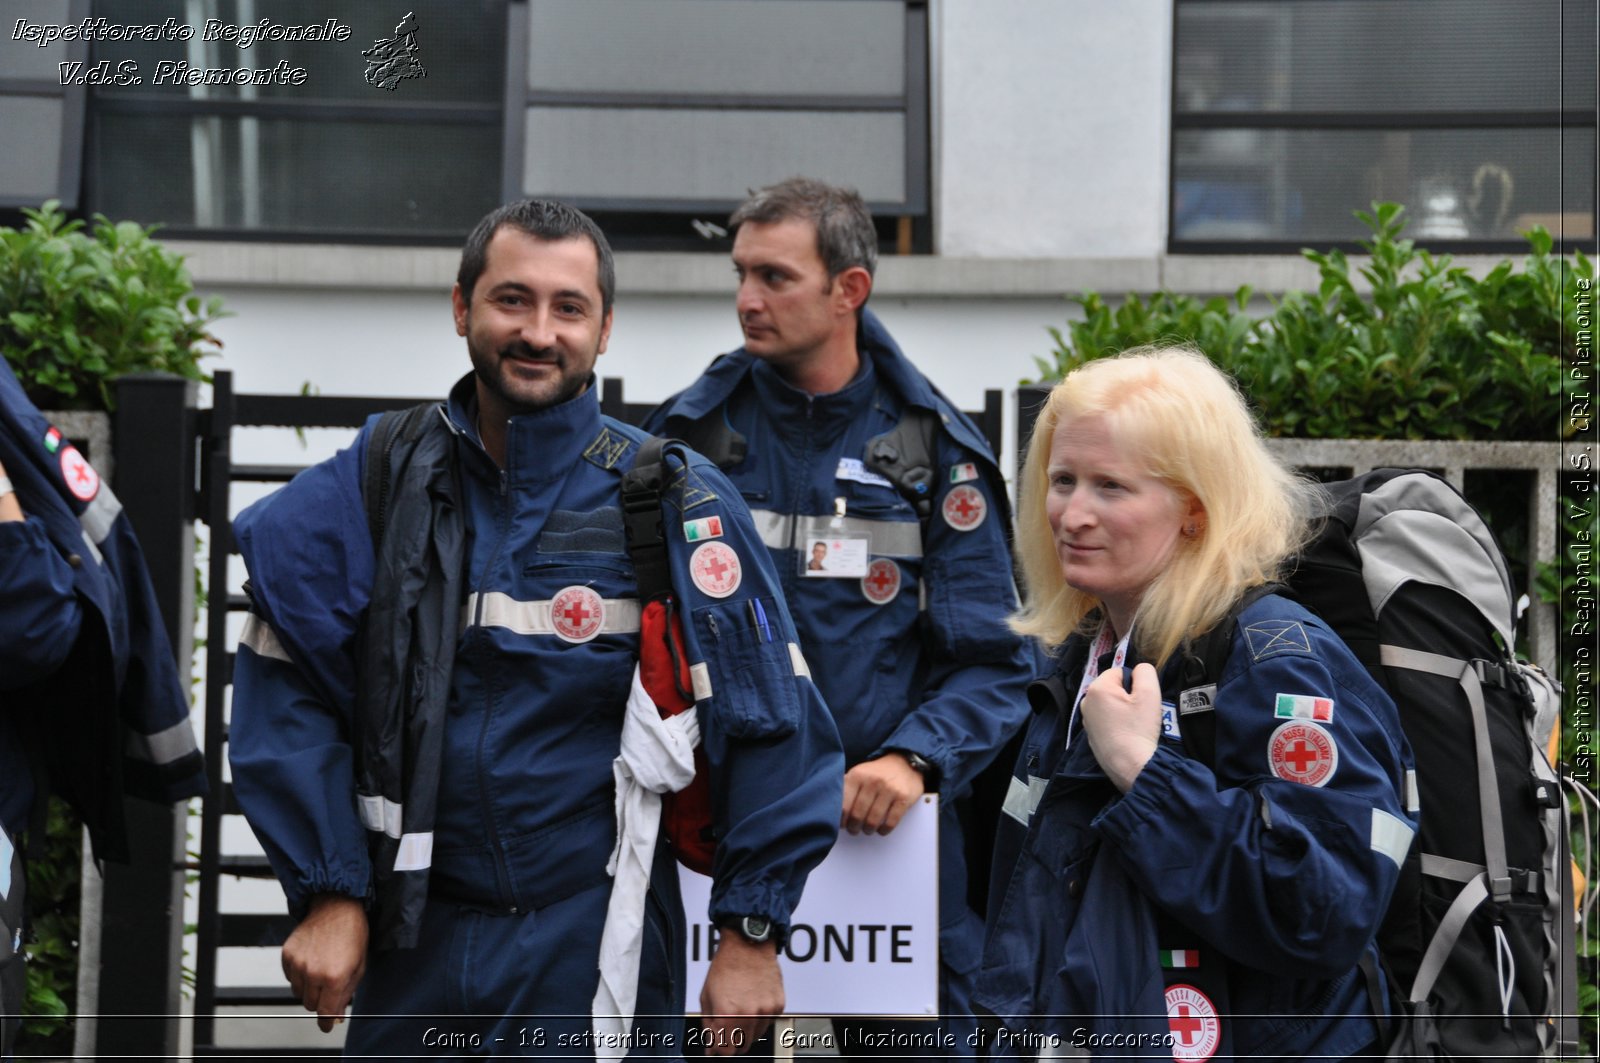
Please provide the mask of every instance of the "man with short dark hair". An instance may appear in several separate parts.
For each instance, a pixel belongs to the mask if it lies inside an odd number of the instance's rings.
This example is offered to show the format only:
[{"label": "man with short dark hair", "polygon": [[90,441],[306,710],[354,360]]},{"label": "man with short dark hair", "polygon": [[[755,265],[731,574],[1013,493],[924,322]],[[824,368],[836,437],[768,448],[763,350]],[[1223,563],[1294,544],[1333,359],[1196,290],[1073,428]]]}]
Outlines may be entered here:
[{"label": "man with short dark hair", "polygon": [[[744,347],[715,361],[699,381],[655,410],[647,427],[686,440],[719,463],[750,500],[800,632],[803,647],[841,732],[847,760],[842,826],[853,833],[889,833],[925,791],[940,795],[941,1007],[957,1053],[970,1053],[970,994],[981,947],[982,919],[969,906],[959,806],[976,774],[989,763],[1024,719],[1031,657],[1005,621],[1015,606],[1003,477],[979,431],[913,367],[866,304],[878,257],[875,228],[860,195],[809,178],[793,178],[757,192],[730,217]],[[814,571],[805,552],[819,538],[829,542],[827,570]],[[841,1032],[841,1055],[864,1052],[855,1021]]]},{"label": "man with short dark hair", "polygon": [[[600,414],[592,370],[610,335],[614,281],[610,249],[591,219],[562,204],[528,200],[491,213],[470,236],[452,298],[456,331],[466,339],[473,369],[443,403],[416,409],[399,422],[369,422],[352,447],[241,514],[234,528],[249,570],[252,611],[237,657],[231,754],[238,801],[263,843],[299,923],[282,952],[293,990],[328,1030],[355,1000],[347,1052],[407,1056],[459,1050],[574,1056],[680,1055],[684,1046],[684,919],[675,866],[653,794],[679,790],[694,773],[696,725],[711,786],[707,831],[716,842],[710,917],[725,929],[700,1001],[711,1054],[741,1052],[784,1006],[776,956],[807,874],[832,844],[843,769],[835,730],[808,673],[767,557],[736,492],[712,465],[678,447],[665,451],[660,511],[644,516],[662,542],[659,551],[630,552],[637,525],[619,506],[619,488],[646,436]],[[674,653],[664,672],[697,707],[669,728],[634,675],[650,648]],[[666,631],[651,626],[659,601],[642,602],[645,568],[667,568],[677,617]]]}]

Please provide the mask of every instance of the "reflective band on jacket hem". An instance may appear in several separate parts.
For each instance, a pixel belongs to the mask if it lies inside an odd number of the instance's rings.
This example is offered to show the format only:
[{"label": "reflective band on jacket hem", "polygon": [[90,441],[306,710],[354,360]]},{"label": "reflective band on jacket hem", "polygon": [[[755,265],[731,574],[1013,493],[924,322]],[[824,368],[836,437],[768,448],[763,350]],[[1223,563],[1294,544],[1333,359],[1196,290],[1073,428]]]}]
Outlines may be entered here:
[{"label": "reflective band on jacket hem", "polygon": [[1370,846],[1372,850],[1390,858],[1398,866],[1402,865],[1413,839],[1414,829],[1404,821],[1380,809],[1373,809],[1372,814]]},{"label": "reflective band on jacket hem", "polygon": [[693,696],[697,702],[711,699],[713,691],[708,665],[704,662],[691,665],[690,672]]},{"label": "reflective band on jacket hem", "polygon": [[869,551],[873,555],[915,558],[923,556],[921,523],[917,520],[901,521],[878,520],[847,516],[839,519],[829,515],[794,515],[754,509],[752,516],[763,543],[772,549],[804,548],[806,540],[839,536],[866,536],[870,541]]},{"label": "reflective band on jacket hem", "polygon": [[[552,600],[519,601],[501,592],[487,592],[469,596],[462,615],[462,627],[478,626],[503,628],[525,635],[556,635],[551,612]],[[641,607],[638,599],[602,599],[605,615],[598,634],[637,634],[641,628]],[[482,615],[478,616],[480,604]]]},{"label": "reflective band on jacket hem", "polygon": [[403,806],[380,796],[358,794],[359,815],[364,826],[370,830],[384,833],[390,837],[398,839],[402,837]]},{"label": "reflective band on jacket hem", "polygon": [[189,721],[185,720],[162,731],[148,735],[129,733],[125,751],[135,758],[159,765],[171,764],[197,751],[194,733]]},{"label": "reflective band on jacket hem", "polygon": [[1026,827],[1041,800],[1049,781],[1044,778],[1030,776],[1026,782],[1013,776],[1001,811]]},{"label": "reflective band on jacket hem", "polygon": [[255,614],[249,614],[241,634],[239,644],[250,649],[260,656],[290,663],[290,658],[275,633],[265,621]]},{"label": "reflective band on jacket hem", "polygon": [[431,867],[431,858],[433,843],[433,832],[405,834],[399,840],[394,870],[398,872],[425,870]]}]

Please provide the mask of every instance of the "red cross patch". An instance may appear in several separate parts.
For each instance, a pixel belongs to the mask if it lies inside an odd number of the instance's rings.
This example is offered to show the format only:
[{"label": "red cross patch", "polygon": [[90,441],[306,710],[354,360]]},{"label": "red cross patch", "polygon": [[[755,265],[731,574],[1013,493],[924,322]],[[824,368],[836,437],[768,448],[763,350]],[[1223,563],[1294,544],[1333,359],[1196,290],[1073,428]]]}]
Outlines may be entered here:
[{"label": "red cross patch", "polygon": [[1212,1058],[1220,1044],[1220,1021],[1214,1005],[1203,992],[1188,984],[1176,984],[1166,988],[1165,997],[1169,1028],[1173,1037],[1172,1059],[1186,1063],[1201,1063]]},{"label": "red cross patch", "polygon": [[97,494],[100,484],[99,476],[75,447],[68,445],[60,451],[60,465],[62,474],[68,490],[78,499],[85,502],[91,501]]},{"label": "red cross patch", "polygon": [[741,584],[742,576],[740,561],[732,548],[720,541],[709,541],[696,548],[690,559],[690,575],[696,587],[710,597],[724,598],[734,593]]},{"label": "red cross patch", "polygon": [[565,588],[556,594],[551,603],[551,620],[554,633],[563,640],[575,644],[588,642],[598,635],[604,622],[605,606],[601,596],[589,587],[575,585]]},{"label": "red cross patch", "polygon": [[968,484],[962,484],[952,489],[946,496],[942,506],[942,513],[945,520],[952,528],[964,532],[972,531],[983,523],[987,514],[988,504],[980,491]]},{"label": "red cross patch", "polygon": [[899,591],[901,583],[901,574],[898,565],[892,560],[881,558],[872,562],[865,577],[861,581],[862,592],[869,601],[880,606],[893,600]]},{"label": "red cross patch", "polygon": [[1269,758],[1272,772],[1281,779],[1313,786],[1322,786],[1332,777],[1338,765],[1338,751],[1332,735],[1318,724],[1305,721],[1294,721],[1279,726],[1272,734],[1269,745]]}]

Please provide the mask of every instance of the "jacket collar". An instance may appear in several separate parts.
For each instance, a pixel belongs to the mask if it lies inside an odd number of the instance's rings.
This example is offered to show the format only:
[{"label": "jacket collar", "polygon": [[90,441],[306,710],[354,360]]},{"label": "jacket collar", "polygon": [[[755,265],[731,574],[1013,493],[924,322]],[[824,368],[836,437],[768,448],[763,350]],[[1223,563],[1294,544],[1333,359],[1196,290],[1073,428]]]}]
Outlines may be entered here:
[{"label": "jacket collar", "polygon": [[[592,375],[583,393],[560,404],[513,417],[508,422],[505,474],[508,482],[514,484],[544,483],[564,479],[585,450],[598,436],[602,428],[596,379]],[[475,445],[475,449],[487,459],[477,428],[478,408],[474,373],[469,372],[452,388],[448,403],[450,419],[458,431]]]}]

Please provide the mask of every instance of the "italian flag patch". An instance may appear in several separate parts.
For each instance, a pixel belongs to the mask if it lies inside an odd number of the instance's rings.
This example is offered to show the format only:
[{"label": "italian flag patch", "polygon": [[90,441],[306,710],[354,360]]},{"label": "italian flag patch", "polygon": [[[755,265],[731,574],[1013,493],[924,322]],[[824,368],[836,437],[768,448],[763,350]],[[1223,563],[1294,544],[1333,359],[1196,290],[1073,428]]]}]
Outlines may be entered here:
[{"label": "italian flag patch", "polygon": [[687,541],[695,542],[723,537],[723,530],[720,517],[708,517],[685,522],[683,526],[684,534]]},{"label": "italian flag patch", "polygon": [[979,478],[979,470],[975,463],[959,463],[951,467],[950,474],[950,481],[953,485]]},{"label": "italian flag patch", "polygon": [[60,431],[51,425],[46,433],[42,443],[50,454],[56,454],[60,449],[62,442],[62,437]]},{"label": "italian flag patch", "polygon": [[1190,949],[1186,950],[1159,950],[1161,967],[1165,969],[1188,968],[1197,968],[1200,962],[1198,950]]},{"label": "italian flag patch", "polygon": [[1275,717],[1287,719],[1305,719],[1324,722],[1332,721],[1333,703],[1329,698],[1304,695],[1294,695],[1279,693],[1276,697]]}]

